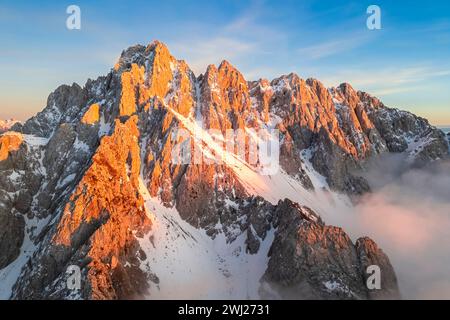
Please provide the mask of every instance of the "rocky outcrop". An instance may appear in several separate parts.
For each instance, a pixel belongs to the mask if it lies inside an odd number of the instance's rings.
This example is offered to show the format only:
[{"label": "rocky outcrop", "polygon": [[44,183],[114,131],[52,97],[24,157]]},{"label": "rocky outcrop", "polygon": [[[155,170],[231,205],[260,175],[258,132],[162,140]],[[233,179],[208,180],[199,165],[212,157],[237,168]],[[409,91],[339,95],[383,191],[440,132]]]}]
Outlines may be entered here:
[{"label": "rocky outcrop", "polygon": [[[0,178],[0,197],[1,201],[0,212],[0,228],[1,232],[0,253],[0,269],[5,267],[10,263],[16,259],[19,254],[23,240],[24,226],[24,217],[17,215],[13,212],[14,202],[10,193],[14,191],[8,183],[5,175]],[[15,159],[21,159],[20,153],[23,154],[24,150],[20,150],[23,143],[23,137],[19,134],[6,134],[0,137],[0,168],[4,169],[3,172],[9,172],[14,173],[15,165]]]},{"label": "rocky outcrop", "polygon": [[63,85],[56,89],[53,93],[49,95],[47,102],[47,107],[41,112],[27,121],[23,124],[15,124],[10,130],[19,131],[26,134],[33,134],[42,137],[48,138],[53,132],[58,124],[63,120],[76,118],[82,107],[86,102],[86,89],[81,88],[79,85],[74,83],[72,86]]},{"label": "rocky outcrop", "polygon": [[87,111],[86,111],[81,120],[81,123],[88,125],[94,125],[100,121],[100,107],[98,103],[95,103],[91,105]]},{"label": "rocky outcrop", "polygon": [[8,133],[1,136],[0,139],[0,161],[4,161],[8,159],[11,153],[16,152],[18,151],[21,146],[23,142],[23,138],[22,135],[11,132],[13,133]]},{"label": "rocky outcrop", "polygon": [[445,145],[445,136],[440,129],[430,126],[427,120],[416,116],[408,112],[384,107],[380,109],[370,110],[369,115],[377,129],[382,135],[390,152],[405,152],[410,156],[411,162],[415,165],[421,166],[434,160],[445,158],[448,154],[448,149]]},{"label": "rocky outcrop", "polygon": [[5,267],[19,256],[21,247],[24,241],[25,233],[25,221],[28,217],[26,215],[33,204],[33,195],[38,191],[41,180],[41,175],[39,171],[39,160],[41,153],[41,148],[39,144],[30,144],[29,137],[13,132],[8,132],[0,136],[0,236],[1,240],[0,263],[0,269]]},{"label": "rocky outcrop", "polygon": [[360,265],[363,272],[363,278],[365,283],[370,280],[369,278],[371,274],[367,272],[368,268],[371,266],[376,266],[380,268],[381,284],[380,282],[381,288],[379,289],[368,290],[368,299],[399,299],[400,295],[398,287],[396,275],[387,255],[380,249],[374,241],[367,237],[357,239],[355,245]]},{"label": "rocky outcrop", "polygon": [[[371,299],[381,298],[388,299],[396,299],[400,298],[396,277],[388,258],[376,245],[373,241],[368,238],[358,239],[354,245],[347,234],[340,228],[325,225],[318,217],[305,209],[287,200],[277,206],[275,225],[277,229],[276,236],[269,253],[270,258],[267,270],[262,280],[261,294],[267,298],[298,299]],[[376,265],[381,269],[382,285],[381,289],[370,290],[366,283],[368,276],[366,270],[369,265]]]}]

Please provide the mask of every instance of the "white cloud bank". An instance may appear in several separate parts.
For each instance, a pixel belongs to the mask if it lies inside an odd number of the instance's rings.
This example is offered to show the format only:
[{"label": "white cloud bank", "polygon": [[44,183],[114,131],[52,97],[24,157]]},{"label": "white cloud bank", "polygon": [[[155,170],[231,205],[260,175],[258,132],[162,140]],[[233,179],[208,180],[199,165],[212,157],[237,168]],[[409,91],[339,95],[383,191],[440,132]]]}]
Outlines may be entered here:
[{"label": "white cloud bank", "polygon": [[405,163],[399,158],[390,157],[381,159],[374,169],[368,174],[368,178],[375,191],[363,199],[354,209],[347,212],[337,212],[328,223],[341,225],[354,239],[362,235],[367,235],[374,239],[388,255],[396,271],[402,295],[404,299],[450,299],[450,161],[436,164],[424,169],[412,169],[402,172]]}]

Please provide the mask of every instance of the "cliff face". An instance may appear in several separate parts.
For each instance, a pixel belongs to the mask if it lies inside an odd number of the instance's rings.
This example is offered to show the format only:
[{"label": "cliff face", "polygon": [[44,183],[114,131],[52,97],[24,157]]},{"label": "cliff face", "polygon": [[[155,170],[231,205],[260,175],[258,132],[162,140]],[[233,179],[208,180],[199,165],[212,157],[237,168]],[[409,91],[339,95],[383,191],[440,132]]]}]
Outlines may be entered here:
[{"label": "cliff face", "polygon": [[[153,297],[169,286],[159,268],[170,254],[164,241],[191,243],[192,254],[204,244],[224,237],[228,247],[241,243],[233,254],[217,253],[218,259],[238,262],[245,266],[248,258],[259,256],[266,265],[251,285],[262,288],[254,291],[257,297],[265,295],[267,285],[277,292],[277,297],[306,298],[354,298],[399,297],[395,274],[385,254],[369,238],[359,239],[354,245],[342,229],[326,226],[312,209],[304,209],[292,201],[320,210],[318,194],[341,193],[354,197],[370,190],[367,181],[353,173],[364,168],[367,160],[386,152],[404,153],[413,166],[448,157],[448,144],[443,133],[410,113],[385,107],[379,100],[365,93],[355,91],[348,83],[328,90],[316,79],[303,80],[293,73],[274,80],[246,81],[241,73],[225,60],[218,66],[209,66],[205,74],[196,77],[185,62],[176,60],[162,43],[155,42],[147,46],[136,46],[126,49],[108,76],[88,81],[83,88],[75,84],[62,86],[50,95],[45,109],[23,124],[17,124],[0,137],[0,227],[1,232],[0,277],[3,298],[58,298],[111,299]],[[252,162],[254,133],[263,130],[279,129],[279,169],[270,177],[260,173],[264,164],[259,160]],[[375,261],[388,276],[381,293],[370,293],[365,286],[364,269]],[[67,268],[72,265],[81,267],[82,289],[75,292],[66,288]],[[190,154],[189,161],[174,161],[184,153]],[[242,147],[227,148],[229,142],[243,142]],[[231,128],[244,136],[226,136]],[[226,271],[218,277],[233,278]],[[160,233],[171,225],[170,232]]]}]

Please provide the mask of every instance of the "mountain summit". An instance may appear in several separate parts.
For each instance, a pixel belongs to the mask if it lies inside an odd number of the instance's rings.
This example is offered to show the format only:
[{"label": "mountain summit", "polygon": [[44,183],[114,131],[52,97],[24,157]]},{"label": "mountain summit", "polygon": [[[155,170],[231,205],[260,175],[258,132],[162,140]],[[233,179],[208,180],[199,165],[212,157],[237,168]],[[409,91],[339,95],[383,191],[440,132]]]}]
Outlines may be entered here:
[{"label": "mountain summit", "polygon": [[[352,241],[342,228],[325,225],[324,217],[339,204],[350,206],[361,195],[371,191],[368,182],[354,172],[364,169],[368,160],[385,153],[402,153],[411,165],[421,165],[448,156],[448,143],[444,134],[423,119],[408,112],[389,108],[376,98],[345,83],[329,89],[316,79],[304,80],[294,73],[271,80],[247,81],[241,73],[227,61],[208,67],[205,73],[196,77],[186,62],[175,59],[164,44],[156,41],[146,46],[136,45],[125,50],[112,70],[105,76],[89,81],[82,87],[76,84],[59,86],[48,98],[47,106],[35,116],[0,136],[0,298],[25,299],[225,298],[356,299],[399,298],[399,292],[395,273],[385,253],[370,239],[365,237]],[[259,159],[251,163],[253,141],[262,130],[279,132],[278,170],[262,175],[263,162]],[[372,291],[366,286],[367,266],[378,265],[382,274],[381,289]],[[68,286],[78,269],[81,283],[79,289]],[[191,155],[190,161],[174,161],[184,151]],[[228,143],[244,140],[243,148],[227,148]]]}]

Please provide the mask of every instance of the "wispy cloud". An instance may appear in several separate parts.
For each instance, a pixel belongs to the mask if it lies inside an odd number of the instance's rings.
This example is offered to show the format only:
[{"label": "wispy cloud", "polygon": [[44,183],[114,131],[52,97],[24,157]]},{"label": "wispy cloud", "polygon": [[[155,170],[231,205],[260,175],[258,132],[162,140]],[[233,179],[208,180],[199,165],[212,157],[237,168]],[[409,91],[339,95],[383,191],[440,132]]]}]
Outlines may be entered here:
[{"label": "wispy cloud", "polygon": [[349,51],[365,44],[370,39],[366,32],[366,34],[356,34],[352,36],[345,35],[345,38],[339,39],[333,39],[308,46],[300,48],[297,51],[303,58],[312,59],[314,60],[332,56],[340,53]]},{"label": "wispy cloud", "polygon": [[378,89],[377,89],[370,93],[372,94],[380,97],[385,96],[398,94],[400,93],[413,92],[421,89],[421,87],[419,86],[406,86],[404,87],[394,87]]},{"label": "wispy cloud", "polygon": [[178,43],[172,46],[171,45],[171,50],[176,51],[179,56],[185,56],[192,70],[197,74],[203,73],[208,65],[212,63],[218,63],[224,59],[232,59],[244,55],[248,55],[259,46],[256,42],[250,42],[242,41],[237,38],[231,37],[225,35],[212,38],[206,41],[199,39],[197,41],[193,41]]},{"label": "wispy cloud", "polygon": [[364,88],[371,91],[376,94],[384,94],[384,95],[417,90],[423,82],[441,77],[445,77],[450,75],[450,67],[441,67],[428,63],[424,63],[413,66],[409,66],[389,67],[380,69],[354,68],[337,71],[330,75],[324,77],[324,82],[328,85],[333,86],[345,81],[350,83],[357,88]]},{"label": "wispy cloud", "polygon": [[[237,63],[251,60],[254,56],[268,55],[273,54],[275,48],[280,48],[287,39],[288,34],[272,26],[268,26],[263,23],[262,15],[260,7],[261,3],[253,5],[250,9],[228,23],[219,27],[211,33],[205,32],[189,37],[189,39],[177,37],[172,39],[170,47],[172,51],[181,57],[185,57],[193,71],[197,74],[204,72],[207,66],[212,63],[218,63],[224,59],[229,60],[233,63]],[[247,64],[242,63],[241,69],[246,69]]]}]

